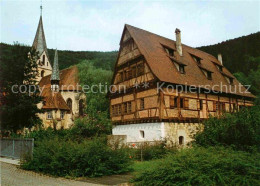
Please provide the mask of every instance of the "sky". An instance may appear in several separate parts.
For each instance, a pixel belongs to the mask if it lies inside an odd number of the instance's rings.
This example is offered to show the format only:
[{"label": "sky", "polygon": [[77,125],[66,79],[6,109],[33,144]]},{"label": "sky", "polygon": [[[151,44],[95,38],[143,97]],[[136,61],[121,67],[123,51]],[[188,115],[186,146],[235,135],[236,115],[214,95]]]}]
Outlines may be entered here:
[{"label": "sky", "polygon": [[[42,0],[43,10],[42,14],[43,18],[43,24],[48,48],[57,48],[60,50],[87,51],[111,51],[119,49],[119,43],[124,26],[124,24],[129,24],[171,39],[175,40],[175,29],[180,28],[182,35],[182,43],[194,47],[209,45],[260,31],[260,1],[249,0],[245,1],[228,0],[224,1],[213,0],[209,1],[183,0],[184,1],[164,0],[151,1],[145,0],[132,0],[130,1],[122,0]],[[28,45],[32,45],[35,35],[40,16],[40,10],[41,0],[0,0],[0,42],[11,44],[15,41]]]}]

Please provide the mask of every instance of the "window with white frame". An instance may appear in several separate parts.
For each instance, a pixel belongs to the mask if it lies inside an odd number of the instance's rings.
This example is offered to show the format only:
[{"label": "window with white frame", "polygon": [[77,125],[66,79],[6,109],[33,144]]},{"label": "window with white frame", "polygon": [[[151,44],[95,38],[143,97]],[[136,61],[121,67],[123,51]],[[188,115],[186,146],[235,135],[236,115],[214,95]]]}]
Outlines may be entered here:
[{"label": "window with white frame", "polygon": [[47,119],[52,119],[53,118],[52,113],[52,111],[48,111],[47,114]]}]

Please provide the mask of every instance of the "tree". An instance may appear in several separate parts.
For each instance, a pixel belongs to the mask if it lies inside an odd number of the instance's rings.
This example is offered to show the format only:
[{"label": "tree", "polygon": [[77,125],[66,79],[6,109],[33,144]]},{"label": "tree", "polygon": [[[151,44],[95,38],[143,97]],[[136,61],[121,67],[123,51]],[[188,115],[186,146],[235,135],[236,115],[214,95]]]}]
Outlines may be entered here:
[{"label": "tree", "polygon": [[249,57],[250,61],[249,59],[248,63],[253,63],[259,65],[253,69],[251,69],[247,76],[242,72],[235,73],[234,76],[244,85],[250,85],[250,92],[254,94],[254,95],[258,97],[256,98],[255,103],[256,105],[260,105],[260,57],[255,57],[257,58],[251,57]]},{"label": "tree", "polygon": [[79,118],[75,123],[74,129],[71,130],[74,131],[78,134],[79,133],[89,137],[94,135],[107,134],[111,132],[112,126],[109,117],[109,101],[106,96],[107,92],[107,88],[109,88],[112,76],[112,71],[99,68],[97,68],[92,64],[96,61],[83,61],[78,65],[79,71],[79,79],[82,87],[88,86],[89,88],[85,90],[86,95],[87,99],[86,104],[87,106],[85,111],[87,115],[85,118],[81,119]]},{"label": "tree", "polygon": [[260,134],[260,106],[255,106],[250,108],[244,108],[238,112],[232,113],[227,113],[220,118],[213,117],[203,123],[204,127],[204,130],[200,132],[195,135],[195,143],[202,146],[215,146],[219,145],[228,146],[232,146],[240,150],[249,150],[253,148],[258,148],[258,152],[260,150],[259,146]]},{"label": "tree", "polygon": [[35,125],[41,123],[41,121],[37,115],[41,110],[37,108],[37,104],[43,99],[39,94],[38,89],[36,85],[36,77],[38,72],[37,67],[38,67],[37,62],[39,58],[38,53],[33,48],[28,53],[28,48],[23,46],[18,43],[15,43],[13,48],[9,51],[8,55],[1,56],[0,62],[1,66],[0,84],[1,90],[0,89],[1,100],[0,104],[1,106],[0,110],[1,120],[1,130],[10,130],[15,132],[24,128],[25,127],[30,128]]}]

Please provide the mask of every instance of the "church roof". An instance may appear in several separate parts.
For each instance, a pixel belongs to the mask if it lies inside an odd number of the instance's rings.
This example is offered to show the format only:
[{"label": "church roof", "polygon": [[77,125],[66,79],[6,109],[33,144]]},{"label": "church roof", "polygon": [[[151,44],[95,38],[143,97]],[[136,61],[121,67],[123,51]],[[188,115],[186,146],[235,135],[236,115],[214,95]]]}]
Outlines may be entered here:
[{"label": "church roof", "polygon": [[[81,87],[76,85],[80,85],[78,75],[78,67],[76,66],[72,66],[72,67],[65,69],[61,70],[59,73],[60,80],[59,83],[59,89],[65,91],[74,91],[81,90]],[[51,75],[43,76],[39,83],[39,86],[42,87],[47,87],[51,85]]]},{"label": "church roof", "polygon": [[[43,90],[41,96],[45,97],[44,98],[44,104],[43,109],[60,109],[69,110],[69,108],[66,103],[66,102],[60,92],[55,92],[51,91],[51,75],[49,75],[44,77],[40,80],[39,85]],[[76,86],[79,85],[78,73],[78,70],[77,66],[74,66],[60,71],[59,74],[60,78],[59,85],[59,90],[62,91],[78,91],[82,90],[80,86]]]},{"label": "church roof", "polygon": [[47,57],[48,55],[47,46],[46,42],[45,37],[43,26],[42,16],[40,16],[40,17],[37,30],[33,43],[33,48],[35,48],[39,53],[40,56],[45,50]]},{"label": "church roof", "polygon": [[[216,64],[222,67],[222,64],[213,56],[209,54],[194,48],[190,47],[186,45],[182,44],[182,56],[179,55],[176,48],[176,41],[155,34],[132,26],[126,24],[123,32],[124,34],[127,29],[130,34],[147,63],[152,72],[160,81],[174,84],[187,85],[199,87],[207,85],[207,89],[218,91],[221,91],[225,93],[232,94],[249,97],[256,97],[247,91],[247,94],[244,86],[241,92],[234,92],[232,88],[220,90],[220,87],[224,85],[230,87],[230,84],[228,82],[225,77],[229,77],[233,78],[233,84],[231,87],[238,86],[240,83],[224,66],[223,68],[223,72],[221,72],[217,69]],[[175,53],[176,55],[174,59],[171,59],[167,54],[164,49],[165,46],[171,48],[176,51]],[[173,62],[174,61],[185,65],[185,73],[181,74],[174,65]],[[201,69],[205,69],[210,72],[212,72],[212,80],[206,78]],[[200,66],[194,60],[192,56],[196,56],[201,59]]]},{"label": "church roof", "polygon": [[56,48],[55,53],[54,60],[52,73],[51,76],[51,80],[60,80],[59,72],[58,59],[58,53]]},{"label": "church roof", "polygon": [[42,109],[55,109],[70,110],[70,109],[66,103],[66,102],[62,96],[60,92],[56,92],[52,91],[50,86],[44,88],[41,96],[45,97],[44,98],[43,106]]}]

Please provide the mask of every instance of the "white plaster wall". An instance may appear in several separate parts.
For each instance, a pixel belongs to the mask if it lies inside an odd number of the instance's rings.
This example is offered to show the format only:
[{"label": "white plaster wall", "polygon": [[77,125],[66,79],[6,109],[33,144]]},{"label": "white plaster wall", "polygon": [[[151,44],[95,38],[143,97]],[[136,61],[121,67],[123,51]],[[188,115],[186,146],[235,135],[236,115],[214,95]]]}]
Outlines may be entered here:
[{"label": "white plaster wall", "polygon": [[[185,146],[194,139],[193,138],[193,137],[201,128],[199,123],[176,123],[163,122],[159,123],[144,123],[136,124],[118,125],[114,126],[112,130],[112,134],[115,135],[126,135],[127,137],[127,143],[132,142],[150,142],[155,141],[166,140],[167,144],[167,145],[172,146],[179,145],[179,137],[182,136],[184,137],[183,145]],[[142,130],[143,130],[145,134],[145,138],[142,138],[140,132]]]},{"label": "white plaster wall", "polygon": [[[165,132],[164,131],[164,123],[139,123],[141,124],[136,124],[118,125],[113,127],[112,132],[113,135],[127,135],[127,142],[137,142],[152,141],[156,141],[163,140]],[[145,135],[145,137],[143,138],[141,137],[140,130],[143,130]]]}]

